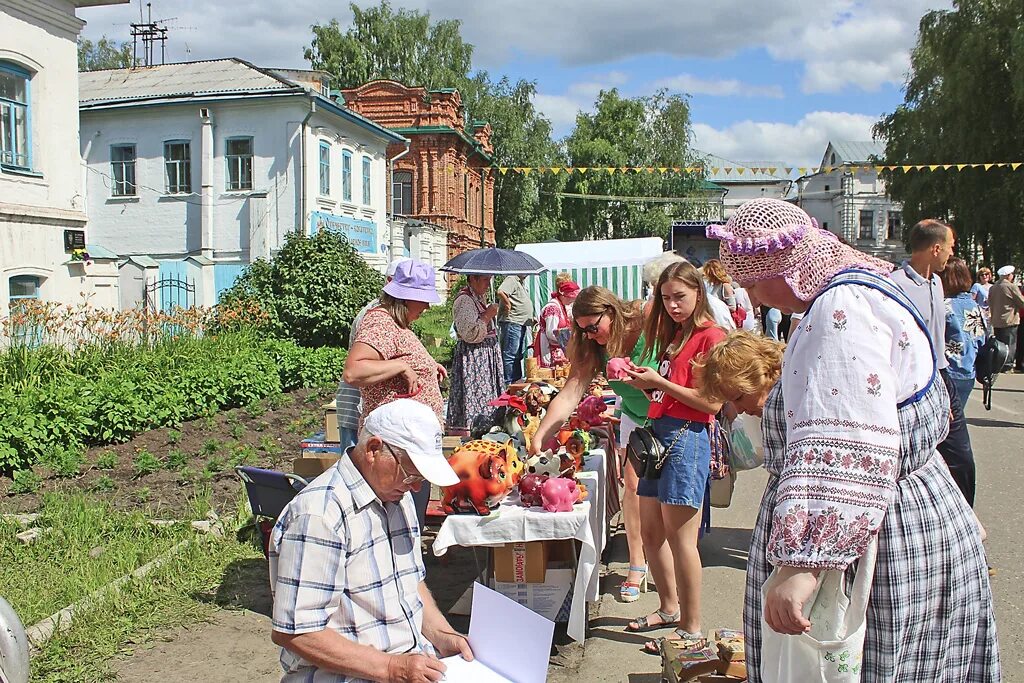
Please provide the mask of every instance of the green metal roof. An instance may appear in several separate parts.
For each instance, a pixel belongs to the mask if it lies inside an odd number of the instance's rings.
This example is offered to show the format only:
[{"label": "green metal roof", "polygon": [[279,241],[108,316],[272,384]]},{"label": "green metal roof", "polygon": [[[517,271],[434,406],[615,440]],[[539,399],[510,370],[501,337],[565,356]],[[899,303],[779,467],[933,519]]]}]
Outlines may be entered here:
[{"label": "green metal roof", "polygon": [[422,127],[413,127],[393,128],[389,129],[403,136],[425,134],[451,134],[456,135],[468,144],[487,161],[491,161],[492,157],[482,149],[479,142],[465,134],[464,132],[448,126],[424,126]]}]

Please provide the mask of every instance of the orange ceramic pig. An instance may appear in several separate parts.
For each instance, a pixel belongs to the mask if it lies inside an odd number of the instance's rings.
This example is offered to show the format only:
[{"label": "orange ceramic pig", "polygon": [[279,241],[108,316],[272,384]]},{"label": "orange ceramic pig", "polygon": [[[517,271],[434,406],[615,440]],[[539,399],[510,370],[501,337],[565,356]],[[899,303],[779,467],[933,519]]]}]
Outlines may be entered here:
[{"label": "orange ceramic pig", "polygon": [[524,468],[512,443],[499,444],[491,441],[477,440],[460,446],[449,458],[449,463],[460,478],[460,482],[443,490],[443,509],[447,514],[476,511],[479,515],[486,515],[501,503],[519,480]]}]

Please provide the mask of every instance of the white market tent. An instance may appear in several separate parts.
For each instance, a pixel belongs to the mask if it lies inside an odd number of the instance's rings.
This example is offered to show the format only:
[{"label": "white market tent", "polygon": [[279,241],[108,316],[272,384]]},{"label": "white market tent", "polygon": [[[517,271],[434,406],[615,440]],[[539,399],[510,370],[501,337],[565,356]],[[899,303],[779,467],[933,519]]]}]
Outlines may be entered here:
[{"label": "white market tent", "polygon": [[663,253],[663,240],[658,237],[619,239],[568,242],[549,242],[517,245],[516,249],[534,257],[548,268],[548,272],[525,278],[537,313],[549,301],[555,278],[559,272],[567,271],[580,286],[600,285],[607,288],[625,300],[639,299],[643,297],[642,265]]}]

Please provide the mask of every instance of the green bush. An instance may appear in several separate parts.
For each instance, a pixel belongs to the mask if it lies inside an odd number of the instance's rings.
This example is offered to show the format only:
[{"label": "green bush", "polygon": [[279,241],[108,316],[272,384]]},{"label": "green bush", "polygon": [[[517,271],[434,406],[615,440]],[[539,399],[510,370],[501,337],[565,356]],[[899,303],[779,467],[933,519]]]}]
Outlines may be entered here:
[{"label": "green bush", "polygon": [[77,477],[80,473],[85,460],[84,450],[79,447],[54,446],[45,453],[41,459],[40,463],[49,468],[56,477],[61,478]]},{"label": "green bush", "polygon": [[141,477],[156,472],[162,468],[162,464],[160,460],[147,449],[143,448],[136,455],[132,463],[133,469],[136,477]]},{"label": "green bush", "polygon": [[[211,415],[222,409],[250,405],[265,399],[272,405],[283,405],[282,391],[305,387],[334,386],[342,374],[346,353],[342,348],[301,348],[291,341],[265,338],[252,332],[232,332],[126,349],[100,364],[71,355],[62,368],[29,384],[0,386],[0,473],[27,468],[58,448],[72,453],[86,446],[124,442],[143,431]],[[89,366],[86,372],[78,361]],[[44,347],[38,353],[50,353]]]},{"label": "green bush", "polygon": [[40,476],[30,469],[14,471],[13,476],[13,482],[10,491],[13,494],[17,494],[32,493],[38,490],[42,481]]},{"label": "green bush", "polygon": [[356,314],[366,303],[379,295],[383,284],[383,276],[369,266],[341,234],[322,229],[311,238],[299,233],[289,233],[285,244],[271,261],[259,260],[253,263],[221,297],[222,304],[232,305],[255,301],[269,317],[268,328],[276,337],[292,340],[304,347],[347,347],[351,323]]}]

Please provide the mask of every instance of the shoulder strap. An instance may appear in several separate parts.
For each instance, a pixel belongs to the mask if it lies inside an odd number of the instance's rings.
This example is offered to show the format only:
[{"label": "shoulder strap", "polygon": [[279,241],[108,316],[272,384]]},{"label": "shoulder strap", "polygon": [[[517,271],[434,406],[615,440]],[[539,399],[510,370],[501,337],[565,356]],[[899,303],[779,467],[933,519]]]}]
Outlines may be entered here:
[{"label": "shoulder strap", "polygon": [[937,352],[932,341],[930,332],[916,307],[903,291],[891,278],[885,277],[869,271],[858,269],[850,269],[841,272],[831,280],[829,284],[817,295],[808,308],[808,313],[820,296],[825,292],[839,286],[852,284],[868,287],[881,292],[901,306],[912,316],[928,341],[931,354],[933,369],[927,385],[914,394],[898,404],[899,408],[917,401],[931,388],[937,374]]}]

